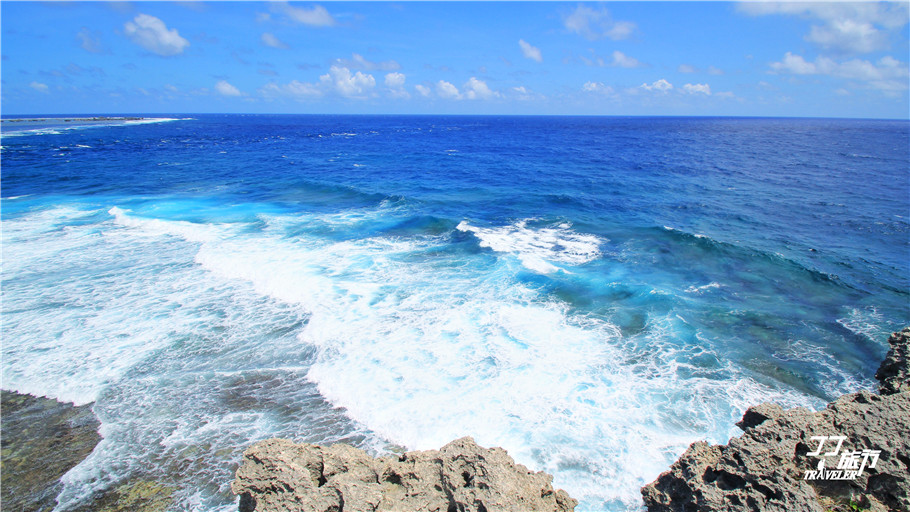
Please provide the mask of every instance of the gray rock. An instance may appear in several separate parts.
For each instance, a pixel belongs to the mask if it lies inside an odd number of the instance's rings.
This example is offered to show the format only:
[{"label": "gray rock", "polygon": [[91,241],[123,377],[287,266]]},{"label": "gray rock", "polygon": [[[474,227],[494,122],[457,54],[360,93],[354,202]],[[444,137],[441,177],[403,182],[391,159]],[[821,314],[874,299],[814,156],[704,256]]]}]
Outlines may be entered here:
[{"label": "gray rock", "polygon": [[544,472],[533,472],[517,463],[501,448],[488,449],[478,446],[469,436],[452,442],[437,450],[409,452],[399,456],[373,458],[361,450],[342,444],[325,447],[276,439],[256,443],[245,452],[243,462],[231,487],[234,493],[241,496],[240,512],[300,511],[304,512],[377,511],[416,511],[463,512],[506,511],[523,512],[544,511],[563,512],[572,511],[577,503],[563,491],[552,489],[552,477]]},{"label": "gray rock", "polygon": [[[881,382],[881,396],[864,391],[843,396],[829,404],[826,409],[815,413],[801,408],[785,410],[775,404],[761,404],[749,409],[737,425],[745,431],[741,437],[731,439],[727,445],[711,446],[704,442],[693,443],[671,468],[641,490],[648,512],[695,511],[797,511],[818,512],[861,508],[865,510],[910,510],[910,391],[907,353],[910,349],[910,327],[890,337],[891,350],[876,376]],[[825,470],[837,470],[845,451],[861,451],[865,449],[881,451],[874,468],[867,467],[853,480],[812,479],[812,471],[818,471],[823,460]],[[837,455],[825,457],[823,453],[835,450],[834,440],[828,442],[821,455],[811,456],[807,454],[817,450],[821,441],[812,436],[846,436]]]},{"label": "gray rock", "polygon": [[899,332],[893,333],[889,340],[890,349],[875,376],[880,381],[880,393],[884,395],[910,391],[910,326]]}]

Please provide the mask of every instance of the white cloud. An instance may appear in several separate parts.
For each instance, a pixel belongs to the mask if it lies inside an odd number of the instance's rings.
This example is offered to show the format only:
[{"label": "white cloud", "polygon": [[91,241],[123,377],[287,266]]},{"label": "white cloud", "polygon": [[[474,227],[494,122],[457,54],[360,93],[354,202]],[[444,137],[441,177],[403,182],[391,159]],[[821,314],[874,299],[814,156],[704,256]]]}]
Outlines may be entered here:
[{"label": "white cloud", "polygon": [[395,71],[401,68],[400,64],[394,60],[379,62],[373,62],[366,59],[361,55],[353,52],[351,59],[336,59],[335,63],[339,66],[351,69],[358,69],[370,71],[374,70],[389,71]]},{"label": "white cloud", "polygon": [[162,56],[170,56],[182,53],[189,44],[187,40],[180,36],[176,29],[168,29],[163,21],[156,17],[144,14],[140,14],[124,25],[124,32],[133,42],[152,52]]},{"label": "white cloud", "polygon": [[273,11],[281,13],[285,15],[294,22],[316,27],[334,26],[337,22],[324,7],[317,5],[309,9],[293,7],[286,2],[276,2],[271,4]]},{"label": "white cloud", "polygon": [[724,75],[724,71],[714,66],[709,66],[708,70],[708,74],[717,76]]},{"label": "white cloud", "polygon": [[404,88],[406,77],[403,73],[393,72],[385,75],[384,83],[389,90],[389,94],[393,97],[398,98],[409,98],[410,95]]},{"label": "white cloud", "polygon": [[523,86],[519,86],[510,88],[510,98],[520,101],[537,101],[544,100],[545,96],[541,94],[535,92]]},{"label": "white cloud", "polygon": [[274,83],[270,83],[259,89],[259,93],[266,98],[289,97],[299,100],[303,100],[323,96],[323,91],[314,84],[301,82],[294,80],[287,84],[281,85]]},{"label": "white cloud", "polygon": [[287,49],[288,45],[277,38],[277,37],[270,33],[267,32],[262,34],[261,41],[266,45],[274,48],[283,49]]},{"label": "white cloud", "polygon": [[693,94],[700,94],[711,95],[711,90],[709,84],[692,84],[688,83],[683,86],[684,93]]},{"label": "white cloud", "polygon": [[100,40],[100,38],[97,34],[93,34],[88,28],[83,27],[77,35],[77,37],[81,42],[80,46],[85,50],[91,53],[104,53],[104,48]]},{"label": "white cloud", "polygon": [[221,95],[230,97],[241,96],[241,92],[234,86],[224,80],[219,80],[215,86],[215,90]]},{"label": "white cloud", "polygon": [[651,91],[666,92],[673,89],[673,85],[664,79],[660,79],[650,84],[644,83],[639,87],[646,90]]},{"label": "white cloud", "polygon": [[485,100],[500,96],[498,92],[491,90],[485,82],[474,77],[471,77],[467,83],[463,86],[464,90],[464,96],[468,99],[481,99]]},{"label": "white cloud", "polygon": [[445,99],[460,99],[461,95],[457,88],[452,84],[443,80],[439,80],[436,85],[436,91],[438,96]]},{"label": "white cloud", "polygon": [[678,72],[683,73],[696,73],[697,69],[693,66],[686,64],[681,64],[678,68]]},{"label": "white cloud", "polygon": [[35,81],[33,81],[28,85],[32,88],[40,92],[44,93],[48,93],[49,91],[48,87],[46,84]]},{"label": "white cloud", "polygon": [[385,74],[385,86],[392,88],[400,88],[404,86],[406,78],[406,75],[396,72]]},{"label": "white cloud", "polygon": [[[784,59],[780,62],[774,62],[769,65],[776,72],[782,72],[796,74],[817,74],[819,65],[806,61],[802,56],[786,52]],[[826,63],[834,63],[829,59],[823,59]]]},{"label": "white cloud", "polygon": [[425,97],[429,97],[431,93],[431,91],[429,87],[423,85],[417,84],[419,85],[415,85],[415,90],[420,94]]},{"label": "white cloud", "polygon": [[538,62],[542,62],[542,56],[541,52],[539,48],[533,46],[522,39],[520,39],[519,42],[523,55],[527,58]]},{"label": "white cloud", "polygon": [[628,56],[619,51],[614,51],[612,55],[612,65],[616,67],[629,68],[633,68],[640,67],[643,65],[636,59]]},{"label": "white cloud", "polygon": [[365,74],[359,71],[353,74],[348,68],[332,65],[328,74],[320,76],[320,84],[327,86],[343,96],[350,97],[360,97],[375,86],[375,80],[373,76],[369,74]]},{"label": "white cloud", "polygon": [[575,10],[563,19],[565,28],[590,40],[606,38],[613,40],[619,40],[629,38],[636,28],[635,23],[624,21],[614,21],[606,8],[595,9],[579,4]]},{"label": "white cloud", "polygon": [[781,62],[774,62],[769,65],[773,72],[800,75],[825,75],[865,82],[875,89],[888,90],[904,90],[909,88],[910,69],[907,64],[887,55],[874,63],[867,60],[853,59],[842,63],[826,57],[820,57],[813,61],[807,61],[801,56],[787,52]]},{"label": "white cloud", "polygon": [[867,53],[888,47],[887,35],[877,29],[870,23],[851,20],[834,20],[826,26],[813,26],[806,40],[817,44],[823,48],[828,49],[844,50],[859,53]]},{"label": "white cloud", "polygon": [[596,82],[590,81],[585,83],[582,87],[583,91],[588,92],[604,94],[613,94],[614,90],[612,87],[606,85],[601,82]]},{"label": "white cloud", "polygon": [[799,16],[804,18],[817,20],[822,23],[812,26],[806,40],[832,52],[843,54],[861,54],[889,48],[889,32],[895,32],[908,23],[910,16],[910,4],[903,2],[832,2],[828,3],[816,2],[807,3],[771,2],[749,2],[740,4],[739,9],[753,16],[778,14]]}]

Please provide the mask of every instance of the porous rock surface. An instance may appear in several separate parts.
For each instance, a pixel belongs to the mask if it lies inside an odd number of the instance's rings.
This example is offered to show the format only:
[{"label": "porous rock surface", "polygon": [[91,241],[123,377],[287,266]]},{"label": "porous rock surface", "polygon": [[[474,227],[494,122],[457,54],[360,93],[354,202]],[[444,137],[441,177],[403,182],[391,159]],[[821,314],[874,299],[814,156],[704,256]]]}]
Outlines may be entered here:
[{"label": "porous rock surface", "polygon": [[240,512],[298,511],[303,512],[383,511],[476,512],[512,511],[516,512],[573,511],[577,502],[564,491],[552,489],[552,477],[544,472],[533,472],[518,464],[501,448],[482,448],[470,436],[453,441],[438,450],[408,452],[401,455],[373,458],[363,451],[345,444],[326,446],[298,444],[282,439],[270,439],[255,444],[248,449],[231,487],[234,493],[240,495]]},{"label": "porous rock surface", "polygon": [[[843,396],[827,405],[827,409],[814,413],[802,408],[784,410],[777,405],[766,403],[750,408],[737,425],[745,431],[741,437],[731,439],[728,445],[710,445],[704,442],[694,442],[673,465],[655,481],[641,489],[648,512],[711,511],[825,512],[829,510],[910,511],[910,363],[910,327],[889,337],[891,348],[875,377],[880,381],[880,395],[864,391]],[[855,480],[806,479],[807,471],[817,470],[822,456],[807,456],[819,447],[819,440],[812,440],[812,436],[847,436],[840,450],[882,450],[874,468],[866,467]],[[836,470],[838,463],[838,456],[825,459],[828,470]],[[824,451],[833,450],[833,444],[828,444]]]},{"label": "porous rock surface", "polygon": [[100,424],[92,411],[92,404],[76,406],[51,399],[3,390],[0,394],[0,486],[0,509],[12,511],[35,512],[49,512],[55,508],[57,496],[62,489],[60,477],[83,460],[102,439],[97,431]]}]

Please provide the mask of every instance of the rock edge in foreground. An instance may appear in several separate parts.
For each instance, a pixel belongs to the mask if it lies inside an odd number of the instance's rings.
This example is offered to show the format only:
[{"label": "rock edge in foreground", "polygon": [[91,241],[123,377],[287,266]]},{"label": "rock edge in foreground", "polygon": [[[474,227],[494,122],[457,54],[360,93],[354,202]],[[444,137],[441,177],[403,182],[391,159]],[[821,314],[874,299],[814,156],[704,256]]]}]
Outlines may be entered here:
[{"label": "rock edge in foreground", "polygon": [[345,444],[326,446],[294,443],[284,439],[270,439],[254,444],[245,452],[243,461],[231,486],[233,492],[240,496],[240,512],[263,512],[291,510],[306,512],[325,512],[347,510],[366,511],[488,512],[498,511],[531,512],[571,512],[578,503],[564,491],[552,489],[552,476],[542,472],[534,472],[515,462],[502,448],[482,448],[470,436],[453,441],[438,450],[408,452],[399,456],[373,458],[363,451]]},{"label": "rock edge in foreground", "polygon": [[[844,503],[847,509],[875,511],[910,510],[910,362],[910,326],[888,338],[891,349],[875,376],[880,382],[880,395],[865,391],[843,396],[828,404],[827,409],[814,413],[802,408],[785,410],[774,404],[764,403],[749,409],[737,425],[745,431],[741,437],[731,439],[728,445],[710,445],[705,442],[694,442],[679,459],[655,481],[641,489],[648,512],[744,511],[749,510],[776,512],[824,512]],[[837,470],[848,450],[852,452],[866,450],[881,450],[874,468],[868,466],[853,480],[819,479],[806,471]],[[822,440],[813,436],[846,436],[836,455],[823,456],[835,450],[835,440],[831,440],[817,456],[808,455],[818,449]]]}]

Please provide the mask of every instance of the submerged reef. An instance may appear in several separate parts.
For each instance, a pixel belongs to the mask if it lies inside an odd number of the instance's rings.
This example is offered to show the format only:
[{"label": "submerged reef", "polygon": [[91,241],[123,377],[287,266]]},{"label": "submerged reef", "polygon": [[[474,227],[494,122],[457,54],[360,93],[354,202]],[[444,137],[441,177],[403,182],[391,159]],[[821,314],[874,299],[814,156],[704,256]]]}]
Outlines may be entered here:
[{"label": "submerged reef", "polygon": [[802,408],[785,410],[774,404],[765,403],[748,409],[738,425],[745,433],[724,445],[710,445],[705,442],[694,442],[671,468],[641,490],[648,512],[743,511],[816,512],[869,510],[876,511],[910,511],[910,327],[889,337],[890,350],[875,376],[880,382],[879,395],[866,391],[845,395],[828,404],[826,409],[814,413]]},{"label": "submerged reef", "polygon": [[571,512],[577,504],[565,491],[552,489],[552,476],[543,472],[534,472],[515,462],[503,448],[482,448],[468,436],[454,441],[437,450],[407,452],[401,455],[375,458],[356,448],[341,443],[326,447],[275,439],[257,442],[245,452],[243,462],[232,485],[233,493],[240,495],[240,512],[296,511],[319,512],[350,510],[363,512],[372,511],[551,512]]}]

